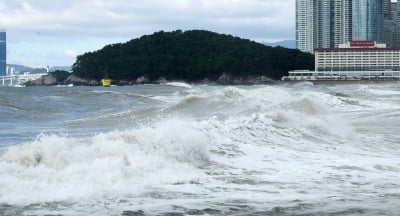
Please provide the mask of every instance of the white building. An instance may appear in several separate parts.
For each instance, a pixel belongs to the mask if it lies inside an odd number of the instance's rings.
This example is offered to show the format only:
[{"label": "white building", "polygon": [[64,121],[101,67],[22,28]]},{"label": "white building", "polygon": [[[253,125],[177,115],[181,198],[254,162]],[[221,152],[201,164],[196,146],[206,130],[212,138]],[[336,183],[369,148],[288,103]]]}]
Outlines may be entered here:
[{"label": "white building", "polygon": [[347,43],[339,45],[339,48],[318,48],[314,50],[315,58],[315,71],[290,71],[288,77],[284,77],[283,79],[294,80],[357,80],[363,79],[386,80],[398,80],[400,77],[400,48],[386,48],[386,44],[379,44],[374,41],[351,41]]},{"label": "white building", "polygon": [[315,69],[317,72],[324,71],[341,71],[339,72],[351,71],[400,71],[400,48],[386,48],[386,44],[379,44],[374,41],[351,41],[346,44],[342,44],[337,48],[322,49],[324,48],[315,49]]},{"label": "white building", "polygon": [[14,69],[16,68],[12,67],[7,66],[6,69],[6,74],[7,76],[14,75],[16,70]]}]

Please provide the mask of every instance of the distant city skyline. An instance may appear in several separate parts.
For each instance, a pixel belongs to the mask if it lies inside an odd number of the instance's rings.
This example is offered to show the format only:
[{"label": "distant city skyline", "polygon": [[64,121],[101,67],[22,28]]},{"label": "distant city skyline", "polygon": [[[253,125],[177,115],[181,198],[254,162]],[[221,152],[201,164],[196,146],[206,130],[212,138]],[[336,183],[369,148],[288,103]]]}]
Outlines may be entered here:
[{"label": "distant city skyline", "polygon": [[381,43],[385,43],[388,47],[395,48],[400,47],[400,6],[397,1],[385,0],[296,0],[296,38],[297,48],[305,52],[313,53],[315,48],[337,48],[341,44],[347,43],[352,40],[372,40]]},{"label": "distant city skyline", "polygon": [[384,22],[384,13],[389,20],[390,8],[389,0],[327,0],[296,0],[296,34],[297,48],[303,51],[313,53],[315,48],[333,48],[352,40],[373,40],[381,43],[385,43]]},{"label": "distant city skyline", "polygon": [[234,0],[150,0],[146,1],[132,0],[71,0],[67,1],[59,0],[37,0],[33,1],[15,0],[2,0],[0,4],[0,29],[7,29],[7,63],[38,67],[72,65],[75,61],[76,56],[85,52],[97,50],[108,44],[123,42],[162,30],[166,31],[200,29],[213,31],[219,33],[228,34],[261,42],[273,42],[295,39],[295,0],[248,0],[244,1]]}]

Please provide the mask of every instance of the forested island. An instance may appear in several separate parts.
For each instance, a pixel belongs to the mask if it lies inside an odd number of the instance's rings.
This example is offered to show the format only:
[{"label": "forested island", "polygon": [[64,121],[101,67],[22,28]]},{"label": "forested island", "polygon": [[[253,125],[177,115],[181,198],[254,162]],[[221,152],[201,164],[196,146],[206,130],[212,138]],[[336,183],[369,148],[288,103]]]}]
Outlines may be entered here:
[{"label": "forested island", "polygon": [[122,43],[108,45],[100,50],[79,55],[72,67],[74,79],[83,80],[91,80],[93,85],[98,81],[106,76],[118,84],[150,83],[159,80],[180,80],[188,82],[217,81],[229,83],[233,79],[239,80],[251,77],[265,77],[272,80],[278,80],[290,70],[299,69],[314,69],[314,56],[297,50],[280,47],[271,47],[250,40],[203,30],[196,30],[184,31],[178,30],[170,32],[161,31]]}]

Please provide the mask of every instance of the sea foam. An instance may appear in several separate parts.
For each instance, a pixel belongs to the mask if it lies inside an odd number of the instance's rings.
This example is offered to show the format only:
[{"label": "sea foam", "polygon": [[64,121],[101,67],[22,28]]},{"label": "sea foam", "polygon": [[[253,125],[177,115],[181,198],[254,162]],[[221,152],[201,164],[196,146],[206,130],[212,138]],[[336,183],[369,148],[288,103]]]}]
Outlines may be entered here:
[{"label": "sea foam", "polygon": [[142,193],[150,186],[157,187],[157,185],[182,183],[194,181],[202,176],[197,170],[208,162],[207,140],[206,136],[189,122],[181,120],[170,120],[161,123],[155,128],[150,127],[105,133],[97,135],[87,139],[77,139],[54,135],[43,135],[33,142],[10,148],[0,153],[0,203],[17,204],[28,204],[40,202],[69,201],[108,196],[127,194],[133,195]]}]

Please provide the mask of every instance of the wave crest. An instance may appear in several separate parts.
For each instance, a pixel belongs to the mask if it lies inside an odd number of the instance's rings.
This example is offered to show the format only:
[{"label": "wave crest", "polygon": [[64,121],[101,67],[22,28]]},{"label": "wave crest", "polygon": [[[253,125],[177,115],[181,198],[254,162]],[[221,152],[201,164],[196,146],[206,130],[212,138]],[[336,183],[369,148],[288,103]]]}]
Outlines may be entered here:
[{"label": "wave crest", "polygon": [[199,178],[199,168],[208,163],[207,138],[202,132],[194,127],[192,123],[180,120],[171,120],[160,123],[158,127],[116,131],[97,135],[87,139],[81,140],[55,135],[43,135],[33,142],[8,149],[0,153],[0,172],[3,176],[0,180],[0,203],[8,203],[12,204],[54,201],[63,201],[117,194],[134,194],[143,192],[147,186],[154,185],[172,184],[193,181]]}]

